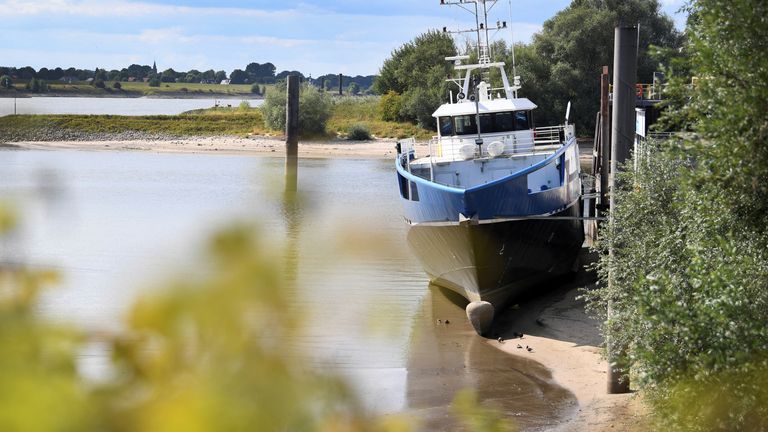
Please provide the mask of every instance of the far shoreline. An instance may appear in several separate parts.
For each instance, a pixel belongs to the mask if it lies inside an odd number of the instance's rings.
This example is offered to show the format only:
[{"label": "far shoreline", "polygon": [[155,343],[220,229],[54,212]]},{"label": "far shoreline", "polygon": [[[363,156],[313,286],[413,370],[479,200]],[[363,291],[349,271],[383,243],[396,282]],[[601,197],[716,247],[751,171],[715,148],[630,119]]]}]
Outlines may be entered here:
[{"label": "far shoreline", "polygon": [[265,99],[262,95],[243,93],[213,93],[191,92],[166,92],[147,95],[139,92],[129,92],[123,91],[112,93],[97,93],[93,94],[81,93],[72,94],[64,92],[36,93],[21,92],[17,94],[10,94],[6,92],[0,92],[0,99],[21,99],[42,98],[46,97],[55,98],[71,97],[72,98],[104,98],[137,99],[143,98],[150,99],[227,99],[232,100],[255,99]]}]

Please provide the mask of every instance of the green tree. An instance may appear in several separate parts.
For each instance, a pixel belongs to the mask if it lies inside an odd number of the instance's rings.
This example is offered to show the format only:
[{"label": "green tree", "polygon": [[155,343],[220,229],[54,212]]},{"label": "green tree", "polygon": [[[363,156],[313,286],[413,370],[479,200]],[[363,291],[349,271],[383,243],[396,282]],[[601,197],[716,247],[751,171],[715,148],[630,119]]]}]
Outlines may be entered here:
[{"label": "green tree", "polygon": [[667,111],[691,131],[684,139],[662,144],[636,173],[627,174],[617,195],[616,230],[608,232],[607,243],[614,246],[614,256],[601,258],[600,275],[605,281],[610,275],[615,284],[590,294],[591,304],[604,314],[610,301],[613,315],[603,331],[620,346],[629,347],[629,361],[640,386],[648,391],[649,399],[665,429],[702,431],[721,430],[768,430],[768,296],[768,156],[766,141],[768,134],[768,61],[763,50],[768,44],[768,28],[763,22],[768,14],[768,4],[761,0],[698,0],[690,3],[686,50],[691,73],[699,79],[694,86],[687,75],[672,78],[670,91],[688,96],[673,99]]},{"label": "green tree", "polygon": [[[332,104],[330,96],[305,82],[301,87],[299,101],[299,125],[300,133],[307,134],[320,134],[325,133],[326,122],[330,117]],[[261,108],[264,115],[266,125],[271,129],[281,131],[285,130],[286,114],[286,84],[281,81],[267,92],[265,101]]]},{"label": "green tree", "polygon": [[[640,25],[640,45],[638,59],[638,82],[651,82],[653,72],[659,70],[659,59],[647,55],[650,45],[677,49],[682,41],[681,35],[675,30],[671,19],[660,11],[658,0],[573,0],[569,6],[544,23],[542,31],[535,35],[530,48],[517,46],[517,71],[524,85],[519,95],[529,98],[538,105],[537,116],[539,123],[558,124],[563,121],[567,103],[572,102],[571,120],[584,133],[593,133],[595,122],[595,114],[599,109],[599,81],[600,67],[606,65],[612,68],[614,29],[617,22]],[[506,50],[502,59],[511,66],[511,53]]]},{"label": "green tree", "polygon": [[4,75],[0,76],[0,87],[2,87],[6,89],[10,89],[13,85],[13,83],[11,77],[7,75]]},{"label": "green tree", "polygon": [[430,31],[417,37],[394,51],[389,59],[385,61],[381,68],[379,77],[374,81],[374,90],[379,94],[384,95],[391,91],[402,95],[404,102],[401,116],[413,122],[418,122],[421,126],[434,128],[434,119],[430,116],[447,96],[449,87],[444,78],[451,73],[452,67],[444,58],[456,54],[456,47],[452,38],[443,32]]},{"label": "green tree", "polygon": [[351,95],[355,95],[359,94],[360,90],[359,86],[357,83],[353,82],[349,84],[349,86],[347,88],[347,92]]},{"label": "green tree", "polygon": [[171,68],[170,68],[168,69],[167,69],[162,73],[160,78],[162,82],[169,83],[175,82],[178,74]]},{"label": "green tree", "polygon": [[160,87],[161,83],[160,79],[156,77],[152,77],[154,78],[149,79],[148,83],[149,87]]},{"label": "green tree", "polygon": [[232,84],[243,84],[248,82],[249,76],[246,72],[239,69],[234,69],[230,75],[230,79]]},{"label": "green tree", "polygon": [[394,91],[390,91],[380,97],[379,108],[379,112],[383,121],[402,121],[403,119],[402,115],[403,109],[403,100],[402,96]]}]

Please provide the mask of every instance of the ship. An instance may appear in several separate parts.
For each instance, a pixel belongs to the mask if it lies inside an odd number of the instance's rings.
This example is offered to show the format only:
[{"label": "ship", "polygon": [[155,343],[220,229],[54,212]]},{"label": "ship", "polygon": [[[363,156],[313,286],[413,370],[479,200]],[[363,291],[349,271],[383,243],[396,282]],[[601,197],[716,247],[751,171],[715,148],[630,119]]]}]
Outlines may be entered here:
[{"label": "ship", "polygon": [[[515,75],[510,85],[504,62],[491,61],[488,40],[488,11],[496,2],[488,0],[461,1],[461,5],[474,4],[478,27],[471,30],[478,34],[476,62],[471,64],[469,54],[445,58],[452,63],[457,77],[448,79],[458,87],[433,114],[437,125],[437,134],[428,143],[428,155],[417,155],[413,138],[397,142],[396,171],[404,218],[408,226],[407,242],[432,283],[460,294],[466,301],[467,316],[479,334],[485,334],[490,330],[496,310],[508,306],[511,301],[542,288],[544,282],[574,272],[585,234],[580,211],[582,194],[579,154],[574,125],[568,122],[570,101],[563,125],[536,127],[534,120],[535,104],[527,98],[519,97],[520,77]],[[496,28],[506,28],[506,22],[497,22]],[[493,82],[491,70],[497,71]]]}]

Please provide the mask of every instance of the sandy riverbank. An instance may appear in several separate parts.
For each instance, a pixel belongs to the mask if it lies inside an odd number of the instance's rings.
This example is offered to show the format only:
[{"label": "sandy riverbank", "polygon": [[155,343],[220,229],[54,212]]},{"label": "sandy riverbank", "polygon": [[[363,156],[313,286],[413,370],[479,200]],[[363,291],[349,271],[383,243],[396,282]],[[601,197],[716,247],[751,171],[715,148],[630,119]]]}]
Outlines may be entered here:
[{"label": "sandy riverbank", "polygon": [[[285,143],[283,138],[261,137],[238,138],[234,137],[212,137],[208,138],[193,138],[158,140],[88,141],[40,141],[14,142],[10,144],[27,149],[48,150],[113,151],[142,151],[162,153],[195,153],[218,154],[263,155],[280,155],[284,150]],[[320,141],[302,141],[299,145],[299,156],[314,158],[338,157],[351,158],[371,158],[390,159],[395,157],[395,140],[387,139],[376,139],[376,140],[360,142],[342,140]],[[427,154],[428,150],[425,144],[417,145],[417,154]]]},{"label": "sandy riverbank", "polygon": [[[595,273],[583,270],[572,281],[565,283],[553,283],[551,292],[520,303],[518,307],[511,308],[500,313],[495,323],[495,331],[504,341],[487,340],[487,343],[510,354],[533,360],[550,369],[554,381],[573,393],[578,403],[571,417],[554,430],[559,432],[602,431],[646,431],[647,418],[640,398],[635,394],[607,395],[607,363],[601,356],[602,337],[597,322],[585,314],[583,300],[579,299],[582,288],[595,289]],[[589,260],[585,249],[582,262]],[[524,334],[522,339],[515,337],[516,332]],[[526,347],[532,348],[531,352],[526,351]]]}]

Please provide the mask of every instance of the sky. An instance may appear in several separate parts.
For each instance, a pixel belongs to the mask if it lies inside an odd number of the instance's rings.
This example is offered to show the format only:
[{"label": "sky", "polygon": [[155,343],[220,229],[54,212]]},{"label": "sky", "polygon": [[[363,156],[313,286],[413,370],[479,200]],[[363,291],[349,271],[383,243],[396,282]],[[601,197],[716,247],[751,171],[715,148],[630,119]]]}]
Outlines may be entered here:
[{"label": "sky", "polygon": [[[122,69],[133,63],[150,65],[156,61],[159,70],[170,68],[179,71],[216,69],[230,72],[236,68],[244,69],[247,64],[272,62],[279,70],[296,70],[315,76],[331,73],[343,73],[349,75],[374,75],[393,50],[429,29],[467,28],[474,18],[457,7],[439,6],[439,0],[308,0],[293,2],[269,0],[219,0],[0,0],[0,20],[3,24],[5,45],[0,48],[0,66],[59,67]],[[510,14],[510,0],[500,0],[491,11],[492,21],[503,20],[512,23],[511,29],[498,33],[496,38],[528,42],[534,33],[540,30],[544,21],[569,4],[571,0],[511,0],[512,10]],[[683,28],[685,16],[677,12],[684,0],[660,0],[662,10],[671,16],[679,29]]]}]

